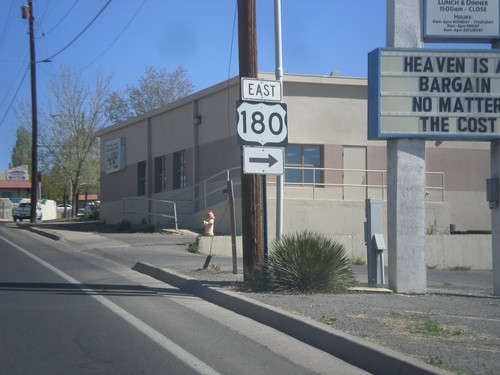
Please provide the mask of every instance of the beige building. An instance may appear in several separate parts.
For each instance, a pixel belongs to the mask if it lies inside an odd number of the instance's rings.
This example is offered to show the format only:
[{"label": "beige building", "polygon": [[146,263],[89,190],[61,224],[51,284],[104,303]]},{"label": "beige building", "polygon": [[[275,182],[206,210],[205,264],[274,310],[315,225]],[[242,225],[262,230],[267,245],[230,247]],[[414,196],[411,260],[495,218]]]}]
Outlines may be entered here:
[{"label": "beige building", "polygon": [[[149,113],[109,127],[98,132],[101,142],[101,219],[108,223],[117,223],[125,219],[135,223],[171,224],[176,215],[178,225],[199,229],[207,212],[212,209],[216,216],[216,234],[230,233],[226,180],[231,179],[235,185],[237,232],[241,233],[239,186],[241,152],[236,133],[236,103],[239,99],[239,81],[237,77],[196,93]],[[367,141],[367,79],[317,76],[286,75],[284,79],[284,101],[288,107],[288,146],[285,151],[284,233],[307,229],[327,234],[345,242],[353,257],[364,256],[364,211],[366,198],[386,199],[386,141]],[[450,235],[450,224],[458,231],[490,231],[490,212],[486,201],[485,182],[489,175],[489,142],[432,142],[428,141],[426,151],[426,220],[428,235]],[[274,238],[276,197],[275,176],[267,176],[267,195],[269,239]],[[261,74],[262,79],[275,79],[271,74]]]}]

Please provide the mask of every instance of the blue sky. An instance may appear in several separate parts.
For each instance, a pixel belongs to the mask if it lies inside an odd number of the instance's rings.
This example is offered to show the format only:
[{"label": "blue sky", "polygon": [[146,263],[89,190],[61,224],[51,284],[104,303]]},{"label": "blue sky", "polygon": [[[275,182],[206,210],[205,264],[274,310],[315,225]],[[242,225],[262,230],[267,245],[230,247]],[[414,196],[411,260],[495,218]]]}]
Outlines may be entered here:
[{"label": "blue sky", "polygon": [[[197,91],[218,83],[238,74],[237,26],[235,22],[236,0],[111,0],[32,0],[36,20],[36,61],[55,55],[49,63],[37,63],[37,87],[38,105],[42,110],[47,101],[49,79],[56,77],[62,68],[68,66],[91,82],[97,72],[113,75],[112,90],[122,90],[129,84],[136,84],[146,65],[174,70],[180,65],[184,66]],[[385,46],[385,18],[386,0],[282,0],[283,52],[284,73],[324,75],[337,71],[340,76],[367,77],[367,53],[374,49]],[[19,101],[30,101],[29,47],[28,22],[21,18],[21,7],[26,0],[0,0],[0,171],[5,171],[9,164],[18,122],[13,110]],[[258,61],[260,72],[275,72],[274,31],[274,0],[256,0],[257,9]],[[71,43],[104,7],[103,11],[81,36]]]},{"label": "blue sky", "polygon": [[[100,15],[82,35],[49,63],[37,63],[37,92],[39,109],[46,104],[49,80],[57,76],[62,66],[69,66],[90,81],[99,72],[113,75],[112,90],[121,90],[128,84],[135,84],[143,73],[146,65],[174,70],[179,64],[184,66],[197,91],[225,80],[238,74],[237,24],[235,24],[236,0],[112,0]],[[343,76],[366,77],[368,51],[385,45],[385,0],[282,0],[283,48],[283,64],[285,73],[328,75],[336,69]],[[28,22],[21,18],[21,7],[26,0],[0,0],[0,172],[8,168],[18,122],[13,109],[19,100],[30,101],[29,45]],[[36,22],[36,60],[42,60],[60,51],[82,31],[106,4],[109,0],[32,0]],[[274,41],[274,0],[257,0],[258,71],[275,72]]]}]

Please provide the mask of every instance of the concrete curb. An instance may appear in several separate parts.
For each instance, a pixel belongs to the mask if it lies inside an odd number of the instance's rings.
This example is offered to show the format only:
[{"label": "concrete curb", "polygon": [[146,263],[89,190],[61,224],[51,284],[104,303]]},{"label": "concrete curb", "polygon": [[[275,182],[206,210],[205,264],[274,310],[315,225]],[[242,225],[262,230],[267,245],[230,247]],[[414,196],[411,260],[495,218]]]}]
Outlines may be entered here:
[{"label": "concrete curb", "polygon": [[395,375],[451,375],[452,373],[435,367],[394,351],[326,326],[309,318],[301,317],[251,299],[237,293],[205,285],[200,280],[194,279],[167,268],[161,268],[145,263],[137,262],[132,269],[169,284],[189,293],[278,330],[301,341],[326,352],[351,364],[374,374]]},{"label": "concrete curb", "polygon": [[57,241],[61,239],[61,235],[59,234],[46,229],[40,229],[34,226],[18,223],[16,223],[18,227],[25,229],[27,229],[30,231],[39,235],[41,235],[50,239],[55,240]]}]

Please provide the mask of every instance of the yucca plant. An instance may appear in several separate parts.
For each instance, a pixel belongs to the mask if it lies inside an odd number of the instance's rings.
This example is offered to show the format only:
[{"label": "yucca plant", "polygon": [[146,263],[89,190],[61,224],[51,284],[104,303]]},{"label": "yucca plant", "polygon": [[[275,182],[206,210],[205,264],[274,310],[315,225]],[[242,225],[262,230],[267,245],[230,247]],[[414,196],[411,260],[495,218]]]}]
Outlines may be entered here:
[{"label": "yucca plant", "polygon": [[275,290],[294,294],[305,293],[334,293],[346,291],[351,286],[355,285],[355,277],[351,267],[349,259],[346,255],[343,245],[323,235],[307,231],[290,235],[284,235],[280,241],[275,241],[272,245],[268,260],[268,272],[269,282]]}]

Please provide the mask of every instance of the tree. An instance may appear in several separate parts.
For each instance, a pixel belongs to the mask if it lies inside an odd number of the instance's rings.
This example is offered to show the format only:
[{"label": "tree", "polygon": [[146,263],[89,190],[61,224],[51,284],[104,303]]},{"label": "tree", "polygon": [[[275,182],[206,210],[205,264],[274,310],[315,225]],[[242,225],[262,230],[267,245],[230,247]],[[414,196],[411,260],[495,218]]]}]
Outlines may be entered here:
[{"label": "tree", "polygon": [[119,122],[138,115],[143,114],[175,101],[191,93],[194,86],[190,79],[187,76],[186,70],[180,65],[175,71],[171,72],[164,68],[157,68],[146,66],[145,72],[139,79],[138,86],[128,85],[123,93],[116,91],[110,95],[106,103],[106,110],[109,120],[113,123]]},{"label": "tree", "polygon": [[[80,185],[84,184],[89,191],[98,192],[99,188],[99,146],[96,131],[108,124],[105,108],[105,101],[109,94],[109,88],[111,81],[111,76],[97,74],[95,80],[90,84],[86,84],[79,75],[75,73],[68,67],[63,67],[59,76],[53,78],[48,85],[49,97],[47,105],[39,107],[48,109],[48,113],[40,109],[38,115],[40,120],[38,132],[38,151],[39,169],[42,173],[42,193],[44,197],[61,201],[65,190],[70,198],[72,204],[76,210],[77,197],[76,193],[80,190]],[[19,128],[25,129],[31,126],[28,106],[21,104],[17,113],[21,124]]]},{"label": "tree", "polygon": [[16,142],[12,150],[11,157],[10,167],[15,167],[23,165],[28,165],[31,171],[31,133],[26,128],[21,126],[16,131]]}]

